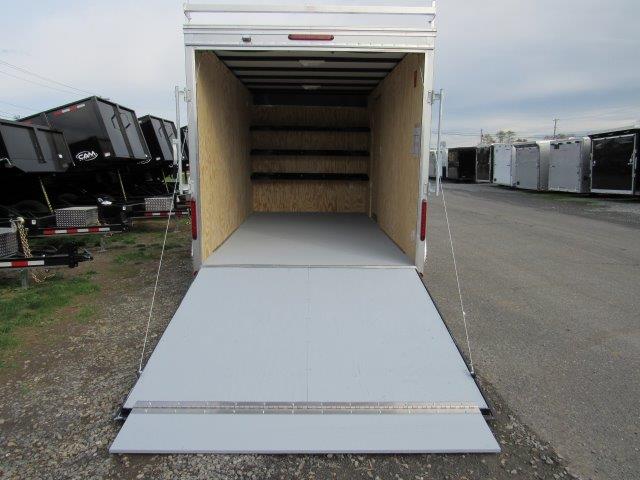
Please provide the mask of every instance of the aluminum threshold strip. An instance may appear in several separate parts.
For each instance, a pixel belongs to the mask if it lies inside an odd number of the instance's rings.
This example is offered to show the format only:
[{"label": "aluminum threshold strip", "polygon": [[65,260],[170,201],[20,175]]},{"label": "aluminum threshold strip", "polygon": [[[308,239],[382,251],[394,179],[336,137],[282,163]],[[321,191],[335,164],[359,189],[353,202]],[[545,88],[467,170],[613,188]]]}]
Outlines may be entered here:
[{"label": "aluminum threshold strip", "polygon": [[203,402],[191,401],[136,401],[132,412],[142,414],[261,414],[340,414],[344,415],[357,414],[458,414],[464,413],[473,414],[481,413],[478,406],[466,403],[401,402],[253,402],[207,401]]},{"label": "aluminum threshold strip", "polygon": [[262,268],[283,269],[293,269],[297,268],[312,269],[382,269],[386,270],[403,269],[416,269],[415,265],[332,265],[315,264],[311,265],[299,264],[203,264],[201,268],[239,268],[258,269]]},{"label": "aluminum threshold strip", "polygon": [[186,3],[184,9],[185,14],[190,13],[227,13],[231,12],[242,13],[314,13],[337,14],[343,13],[348,14],[378,14],[435,15],[436,11],[433,6],[404,6],[382,5],[373,4],[371,5],[341,5],[337,3],[330,5],[285,5],[231,4],[192,4]]}]

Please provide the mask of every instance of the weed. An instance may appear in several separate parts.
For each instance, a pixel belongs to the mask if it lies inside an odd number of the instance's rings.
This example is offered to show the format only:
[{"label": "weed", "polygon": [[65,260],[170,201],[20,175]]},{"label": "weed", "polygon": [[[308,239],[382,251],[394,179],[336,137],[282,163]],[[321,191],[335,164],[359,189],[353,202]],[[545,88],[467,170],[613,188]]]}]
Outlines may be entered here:
[{"label": "weed", "polygon": [[99,287],[88,278],[82,276],[68,279],[57,276],[42,284],[34,285],[27,290],[17,289],[5,289],[0,292],[0,351],[16,345],[18,341],[14,334],[17,328],[28,326],[39,326],[56,319],[56,311],[71,304],[76,297],[88,295],[98,291]]},{"label": "weed", "polygon": [[77,312],[75,316],[76,320],[81,323],[86,323],[95,316],[96,312],[94,307],[90,305],[83,305]]},{"label": "weed", "polygon": [[121,265],[133,263],[134,264],[140,264],[145,262],[145,261],[159,258],[159,248],[148,248],[140,248],[134,251],[130,251],[117,255],[114,259],[114,263]]}]

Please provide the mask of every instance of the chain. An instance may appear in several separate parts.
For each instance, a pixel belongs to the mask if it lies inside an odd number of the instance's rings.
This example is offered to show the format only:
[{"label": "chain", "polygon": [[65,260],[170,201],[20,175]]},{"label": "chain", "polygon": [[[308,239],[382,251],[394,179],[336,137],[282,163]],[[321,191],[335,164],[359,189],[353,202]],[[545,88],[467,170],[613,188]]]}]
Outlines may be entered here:
[{"label": "chain", "polygon": [[[23,253],[26,258],[32,258],[32,253],[28,241],[27,234],[23,224],[24,220],[21,218],[13,222],[16,226],[18,231],[20,242],[22,247]],[[31,268],[30,273],[33,279],[37,283],[42,283],[54,275],[47,276],[46,273],[39,274],[38,272]]]},{"label": "chain", "polygon": [[171,193],[168,186],[166,178],[166,174],[164,168],[161,168],[161,172],[164,185],[167,193]]},{"label": "chain", "polygon": [[54,213],[54,211],[47,192],[42,180],[43,179],[39,177],[39,183],[46,202],[48,208],[51,213]]},{"label": "chain", "polygon": [[127,197],[125,189],[123,183],[120,170],[118,168],[117,173],[119,181],[119,182],[123,196],[125,202],[128,202]]}]

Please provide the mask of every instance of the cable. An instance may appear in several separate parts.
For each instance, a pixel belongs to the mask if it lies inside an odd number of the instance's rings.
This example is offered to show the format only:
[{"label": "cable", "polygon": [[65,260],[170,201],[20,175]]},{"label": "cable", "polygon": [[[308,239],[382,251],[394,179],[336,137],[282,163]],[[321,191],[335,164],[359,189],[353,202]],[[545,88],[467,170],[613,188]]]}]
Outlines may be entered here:
[{"label": "cable", "polygon": [[451,231],[449,219],[447,211],[444,189],[444,185],[441,185],[442,196],[445,215],[448,231],[456,279],[459,296],[460,305],[464,327],[469,356],[470,370],[471,375],[475,375],[473,360],[466,318],[466,313],[464,308],[458,271]]},{"label": "cable", "polygon": [[23,106],[0,100],[0,103],[10,106],[18,108],[23,109],[34,111],[38,111],[37,110],[30,107]]},{"label": "cable", "polygon": [[562,117],[558,119],[566,121],[566,120],[585,119],[598,118],[611,115],[622,112],[640,112],[640,107],[631,107],[614,107],[603,111],[598,113],[594,113],[587,115],[576,116]]},{"label": "cable", "polygon": [[0,59],[0,64],[5,65],[43,80],[83,93],[94,95],[94,93],[81,89],[72,86],[52,79],[41,75],[21,67],[14,65]]},{"label": "cable", "polygon": [[0,74],[2,74],[19,80],[28,82],[37,85],[64,93],[68,94],[77,95],[77,93],[71,91],[65,90],[55,87],[23,78],[0,70]]},{"label": "cable", "polygon": [[142,373],[143,364],[147,341],[155,303],[159,280],[159,278],[162,266],[166,243],[170,223],[173,211],[173,208],[176,196],[177,186],[180,184],[179,179],[178,178],[174,184],[174,189],[172,197],[172,202],[168,213],[166,226],[163,240],[161,253],[157,271],[155,281],[149,313],[148,319],[146,327],[142,350],[139,363],[138,374]]}]

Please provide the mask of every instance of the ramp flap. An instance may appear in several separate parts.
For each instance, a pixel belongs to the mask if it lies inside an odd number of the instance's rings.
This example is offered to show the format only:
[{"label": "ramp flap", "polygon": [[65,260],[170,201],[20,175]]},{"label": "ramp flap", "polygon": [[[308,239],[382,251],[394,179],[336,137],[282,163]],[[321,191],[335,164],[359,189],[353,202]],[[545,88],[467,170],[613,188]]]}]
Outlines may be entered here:
[{"label": "ramp flap", "polygon": [[392,268],[273,268],[211,267],[202,269],[155,350],[124,406],[132,411],[110,450],[115,453],[231,452],[294,453],[349,452],[389,453],[446,452],[498,452],[499,448],[480,412],[485,402],[415,270]]}]

